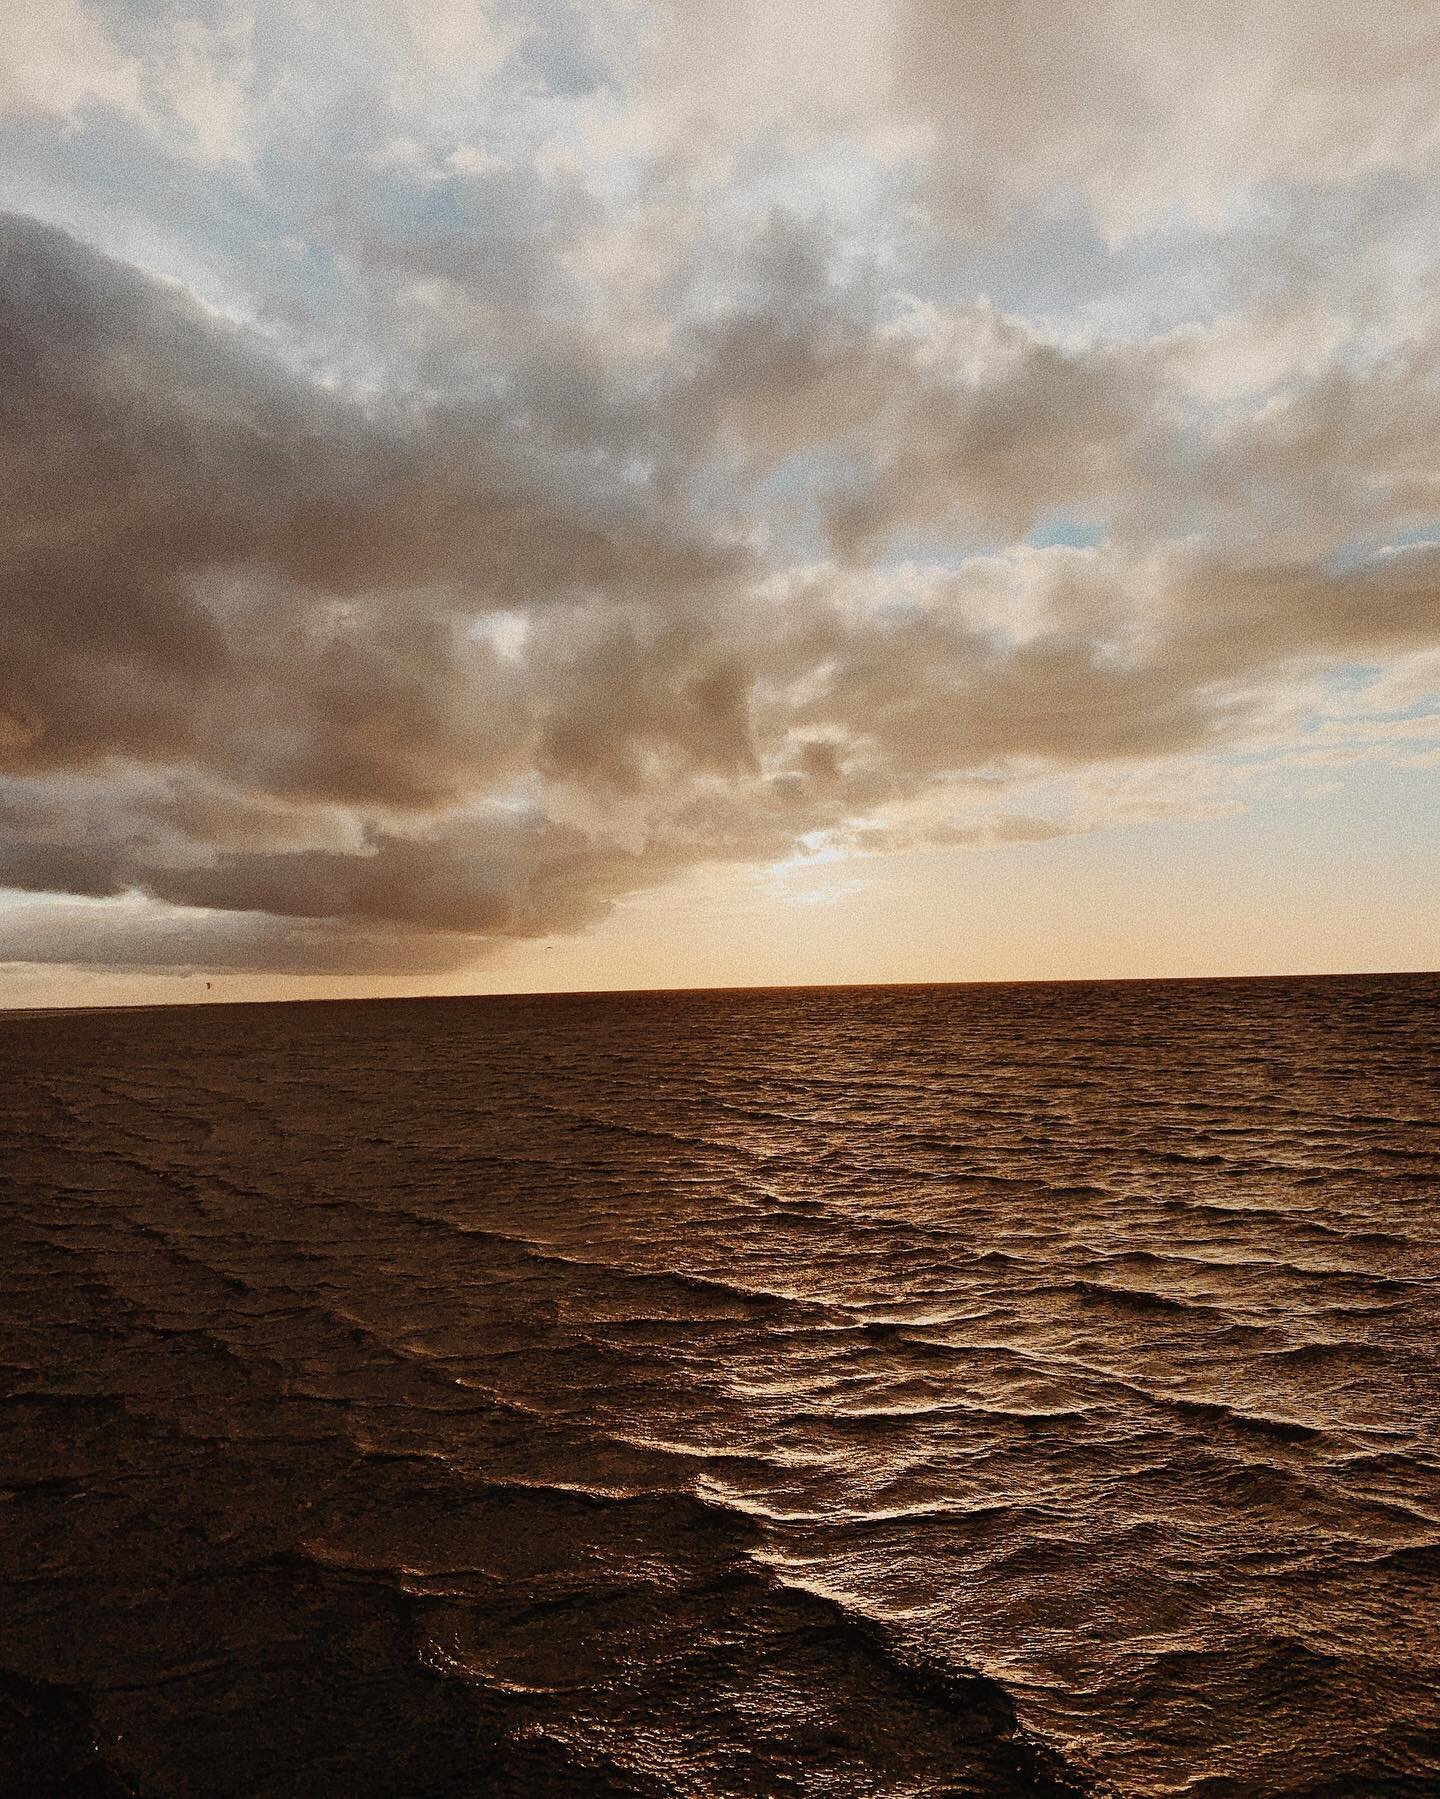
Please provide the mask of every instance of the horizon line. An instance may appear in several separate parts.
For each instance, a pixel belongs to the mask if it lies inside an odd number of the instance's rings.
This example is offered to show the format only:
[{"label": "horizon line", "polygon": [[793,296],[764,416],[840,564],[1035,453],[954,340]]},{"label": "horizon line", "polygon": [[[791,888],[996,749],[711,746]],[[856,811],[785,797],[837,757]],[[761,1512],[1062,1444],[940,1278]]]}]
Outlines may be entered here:
[{"label": "horizon line", "polygon": [[646,998],[666,995],[687,996],[805,992],[840,992],[956,988],[1081,987],[1195,984],[1426,979],[1440,978],[1440,968],[1364,969],[1341,971],[1148,975],[1014,977],[937,980],[735,983],[694,986],[501,990],[454,993],[363,995],[302,995],[262,998],[206,998],[202,995],[186,1000],[9,1006],[0,1001],[0,1019],[57,1014],[174,1011],[292,1006],[332,1006],[496,1002],[537,1000]]}]

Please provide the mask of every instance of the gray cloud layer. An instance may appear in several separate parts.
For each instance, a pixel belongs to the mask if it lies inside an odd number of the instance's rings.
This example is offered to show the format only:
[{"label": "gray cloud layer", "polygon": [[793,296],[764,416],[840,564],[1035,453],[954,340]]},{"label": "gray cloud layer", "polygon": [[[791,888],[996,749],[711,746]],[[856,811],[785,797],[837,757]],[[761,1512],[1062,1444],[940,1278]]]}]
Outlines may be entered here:
[{"label": "gray cloud layer", "polygon": [[[1404,186],[1431,171],[1436,148],[1415,65],[1424,12],[1392,3],[1360,47],[1337,9],[1319,7],[1301,66],[1288,67],[1293,7],[1243,8],[1197,45],[1187,9],[898,7],[826,49],[827,8],[798,9],[815,61],[785,106],[760,62],[773,22],[705,52],[664,7],[646,36],[607,6],[497,10],[437,5],[383,9],[346,109],[328,108],[317,72],[288,131],[314,163],[304,204],[264,56],[279,15],[205,14],[204,71],[177,87],[139,26],[68,40],[69,72],[11,93],[15,119],[63,108],[78,131],[118,133],[137,166],[204,165],[220,217],[286,195],[291,249],[238,252],[228,223],[205,252],[224,280],[180,282],[18,212],[0,220],[0,448],[5,496],[0,724],[0,887],[117,902],[107,910],[37,899],[0,911],[0,960],[350,972],[462,967],[495,939],[581,930],[620,896],[708,860],[770,860],[827,836],[846,845],[1039,839],[1067,826],[1015,809],[1027,782],[1224,755],[1291,740],[1327,669],[1397,666],[1440,647],[1440,292]],[[414,74],[459,34],[500,95],[483,119],[446,110]],[[976,271],[1006,216],[1016,236],[1027,306],[988,299]],[[1366,106],[1301,101],[1349,45]],[[1074,224],[1067,296],[1042,247],[1060,217]],[[1165,255],[1123,247],[1181,206]],[[1369,231],[1342,217],[1359,180],[1377,183]],[[1316,245],[1345,228],[1347,268],[1317,275]],[[543,117],[546,137],[517,146],[514,121]],[[1215,133],[1223,94],[1250,96]]]}]

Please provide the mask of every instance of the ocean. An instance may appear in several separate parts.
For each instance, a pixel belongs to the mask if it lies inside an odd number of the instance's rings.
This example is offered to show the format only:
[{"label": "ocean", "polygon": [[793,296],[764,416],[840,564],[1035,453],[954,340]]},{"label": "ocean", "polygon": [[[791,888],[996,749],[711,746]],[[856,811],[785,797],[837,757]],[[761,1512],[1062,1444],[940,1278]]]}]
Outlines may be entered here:
[{"label": "ocean", "polygon": [[1430,1795],[1440,1766],[1440,977],[861,988],[169,1008],[0,1016],[0,1520],[0,1791],[18,1795],[826,1795]]}]

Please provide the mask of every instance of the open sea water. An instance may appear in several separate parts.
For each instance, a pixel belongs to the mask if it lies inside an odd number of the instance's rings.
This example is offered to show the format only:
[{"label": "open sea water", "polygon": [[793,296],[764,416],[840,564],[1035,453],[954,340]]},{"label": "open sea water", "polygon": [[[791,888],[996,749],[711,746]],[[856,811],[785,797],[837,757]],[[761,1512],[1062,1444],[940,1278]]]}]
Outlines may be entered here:
[{"label": "open sea water", "polygon": [[0,1791],[21,1795],[493,1795],[1432,1794],[1440,1768],[1440,978],[1421,977],[844,989],[181,1008],[0,1017]]}]

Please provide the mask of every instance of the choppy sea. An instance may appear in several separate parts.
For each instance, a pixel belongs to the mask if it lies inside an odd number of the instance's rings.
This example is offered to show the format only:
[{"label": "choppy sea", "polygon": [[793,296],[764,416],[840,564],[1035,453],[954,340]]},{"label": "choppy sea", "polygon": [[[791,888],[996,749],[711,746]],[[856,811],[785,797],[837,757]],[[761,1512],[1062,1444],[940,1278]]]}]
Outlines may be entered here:
[{"label": "choppy sea", "polygon": [[827,1795],[1426,1795],[1440,1785],[1440,977],[842,989],[178,1008],[0,1017],[0,1792],[30,1795]]}]

